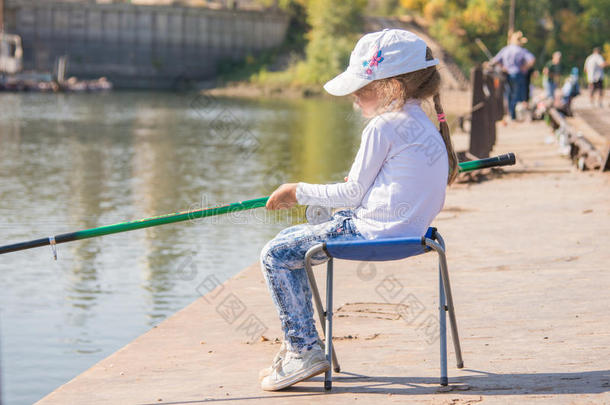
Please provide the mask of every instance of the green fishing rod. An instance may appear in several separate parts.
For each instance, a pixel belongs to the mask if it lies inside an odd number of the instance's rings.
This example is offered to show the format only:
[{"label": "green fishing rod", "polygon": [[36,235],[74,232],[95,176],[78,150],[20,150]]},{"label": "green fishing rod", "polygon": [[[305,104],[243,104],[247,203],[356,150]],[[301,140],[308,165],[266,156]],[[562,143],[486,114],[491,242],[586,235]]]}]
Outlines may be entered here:
[{"label": "green fishing rod", "polygon": [[[0,254],[8,253],[38,247],[50,245],[53,249],[54,257],[56,257],[55,245],[62,243],[129,231],[139,229],[195,219],[264,207],[270,197],[262,197],[254,199],[233,203],[226,205],[198,210],[178,212],[137,220],[125,222],[72,232],[57,235],[23,242],[0,246]],[[460,172],[464,172],[492,167],[511,165],[515,164],[515,157],[513,153],[479,160],[459,163]]]}]

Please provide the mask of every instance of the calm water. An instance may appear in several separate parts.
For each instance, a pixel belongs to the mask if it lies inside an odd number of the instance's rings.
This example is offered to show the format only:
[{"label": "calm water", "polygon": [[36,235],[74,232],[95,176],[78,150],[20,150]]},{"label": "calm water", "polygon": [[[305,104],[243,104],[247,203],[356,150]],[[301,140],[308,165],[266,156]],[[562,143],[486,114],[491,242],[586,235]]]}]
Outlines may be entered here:
[{"label": "calm water", "polygon": [[[359,139],[361,120],[353,115],[349,103],[317,100],[280,101],[244,101],[198,98],[192,94],[118,92],[96,95],[0,94],[0,245],[170,212],[264,196],[284,181],[339,182],[348,170]],[[0,256],[0,336],[3,403],[11,405],[32,403],[113,352],[199,297],[195,287],[209,274],[225,280],[256,260],[263,243],[288,224],[303,219],[296,215],[265,216],[263,208],[234,218],[218,217],[191,223],[176,224],[58,245],[59,261],[53,261],[49,246]]]}]

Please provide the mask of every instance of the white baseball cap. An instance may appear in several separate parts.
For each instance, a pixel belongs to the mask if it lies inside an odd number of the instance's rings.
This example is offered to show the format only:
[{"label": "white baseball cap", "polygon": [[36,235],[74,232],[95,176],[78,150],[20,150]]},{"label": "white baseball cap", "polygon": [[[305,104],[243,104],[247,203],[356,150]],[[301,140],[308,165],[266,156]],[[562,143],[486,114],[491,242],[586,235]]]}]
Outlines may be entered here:
[{"label": "white baseball cap", "polygon": [[385,29],[382,31],[366,34],[359,40],[351,54],[349,64],[346,70],[325,84],[324,89],[329,93],[336,96],[343,96],[354,92],[375,80],[383,79],[427,68],[439,64],[438,59],[426,60],[426,53],[427,45],[421,38],[409,31],[398,29]]}]

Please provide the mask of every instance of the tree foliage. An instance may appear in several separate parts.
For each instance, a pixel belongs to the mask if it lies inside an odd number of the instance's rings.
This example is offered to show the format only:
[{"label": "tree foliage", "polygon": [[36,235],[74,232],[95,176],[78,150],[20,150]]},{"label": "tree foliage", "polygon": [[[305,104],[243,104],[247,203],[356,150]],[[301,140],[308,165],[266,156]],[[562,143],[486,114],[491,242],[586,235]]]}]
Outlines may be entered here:
[{"label": "tree foliage", "polygon": [[[295,0],[260,0],[268,5],[275,4],[287,12],[292,18],[286,41],[305,56],[304,60],[291,67],[289,72],[268,72],[263,69],[257,76],[260,81],[277,80],[283,84],[309,85],[322,83],[343,70],[348,63],[350,52],[363,30],[363,17],[366,13],[418,15],[426,21],[430,34],[449,52],[465,71],[477,63],[483,62],[486,57],[474,40],[479,37],[494,54],[507,44],[508,20],[510,0]],[[610,61],[610,0],[516,0],[515,29],[521,30],[528,39],[526,46],[537,58],[537,67],[541,68],[550,58],[551,54],[557,50],[562,52],[564,69],[574,66],[581,68],[586,57],[595,46],[602,47],[606,58]]]},{"label": "tree foliage", "polygon": [[331,78],[344,69],[348,62],[351,51],[357,38],[362,32],[363,25],[362,16],[367,3],[367,0],[344,0],[333,3],[331,8],[327,0],[308,0],[306,5],[307,15],[307,20],[311,28],[307,35],[308,43],[305,50],[306,60],[297,68],[297,75],[302,84],[308,84],[321,83]]},{"label": "tree foliage", "polygon": [[[343,70],[347,65],[352,48],[363,31],[363,17],[367,4],[367,0],[339,0],[331,3],[327,0],[261,0],[265,6],[275,5],[290,15],[290,25],[287,35],[285,47],[291,49],[299,51],[304,48],[304,59],[293,65],[285,72],[270,72],[266,70],[266,66],[251,77],[251,81],[262,83],[272,83],[286,85],[318,85],[330,79]],[[390,0],[397,5],[398,0]]]},{"label": "tree foliage", "polygon": [[[562,52],[565,66],[582,66],[585,58],[596,45],[610,50],[610,0],[543,0],[531,1],[517,0],[516,4],[515,17],[515,30],[521,30],[528,39],[526,47],[536,55],[538,67],[542,66],[550,57],[551,53],[557,50]],[[402,14],[417,14],[427,21],[431,33],[456,59],[465,69],[486,59],[474,40],[479,37],[494,54],[507,43],[508,21],[510,0],[400,0]]]}]

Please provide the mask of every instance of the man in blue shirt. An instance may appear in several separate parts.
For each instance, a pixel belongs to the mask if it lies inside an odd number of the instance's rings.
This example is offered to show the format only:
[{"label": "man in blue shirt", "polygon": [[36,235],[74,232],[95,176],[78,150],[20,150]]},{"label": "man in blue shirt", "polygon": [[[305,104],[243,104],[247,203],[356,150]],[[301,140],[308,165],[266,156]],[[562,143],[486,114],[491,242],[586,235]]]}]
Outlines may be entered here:
[{"label": "man in blue shirt", "polygon": [[525,73],[535,64],[535,58],[533,54],[520,46],[522,34],[520,30],[511,36],[510,44],[501,49],[495,57],[491,61],[491,65],[500,64],[508,77],[508,81],[510,89],[508,96],[509,108],[509,112],[512,119],[516,118],[515,108],[518,102],[525,101],[526,88]]}]

